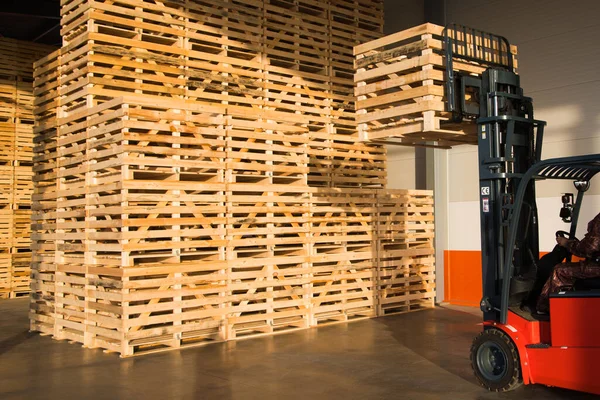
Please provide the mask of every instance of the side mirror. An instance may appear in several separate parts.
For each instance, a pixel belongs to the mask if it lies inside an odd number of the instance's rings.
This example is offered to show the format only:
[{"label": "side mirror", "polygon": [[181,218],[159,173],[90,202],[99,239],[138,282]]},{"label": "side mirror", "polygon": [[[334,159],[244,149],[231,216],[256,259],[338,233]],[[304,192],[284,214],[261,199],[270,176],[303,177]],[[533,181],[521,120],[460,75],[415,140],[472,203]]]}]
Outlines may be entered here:
[{"label": "side mirror", "polygon": [[574,197],[572,193],[566,193],[561,196],[562,206],[560,210],[560,217],[565,223],[569,223],[572,221],[573,201]]}]

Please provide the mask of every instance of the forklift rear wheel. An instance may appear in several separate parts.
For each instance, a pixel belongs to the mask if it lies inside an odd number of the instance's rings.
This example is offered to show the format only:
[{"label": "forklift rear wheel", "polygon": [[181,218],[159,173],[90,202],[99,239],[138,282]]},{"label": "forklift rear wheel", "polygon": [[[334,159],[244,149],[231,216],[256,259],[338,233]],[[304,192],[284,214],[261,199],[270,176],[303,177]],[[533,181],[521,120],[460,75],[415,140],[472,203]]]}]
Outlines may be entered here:
[{"label": "forklift rear wheel", "polygon": [[492,328],[482,331],[474,340],[471,349],[470,360],[475,376],[481,385],[491,391],[502,392],[513,390],[522,385],[522,380],[520,364],[518,352],[510,337],[498,329]]}]

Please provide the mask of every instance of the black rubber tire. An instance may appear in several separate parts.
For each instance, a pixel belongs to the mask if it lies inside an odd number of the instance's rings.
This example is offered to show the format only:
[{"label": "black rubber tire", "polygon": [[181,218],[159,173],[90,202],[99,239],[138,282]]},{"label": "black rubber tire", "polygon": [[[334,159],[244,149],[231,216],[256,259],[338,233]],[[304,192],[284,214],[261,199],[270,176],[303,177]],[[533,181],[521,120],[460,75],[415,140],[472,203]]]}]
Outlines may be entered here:
[{"label": "black rubber tire", "polygon": [[[475,376],[481,386],[491,391],[500,392],[505,392],[513,390],[519,387],[523,384],[519,356],[517,349],[510,337],[500,330],[495,328],[491,328],[483,331],[474,339],[471,349],[470,358],[472,368]],[[489,361],[493,358],[493,362]]]}]

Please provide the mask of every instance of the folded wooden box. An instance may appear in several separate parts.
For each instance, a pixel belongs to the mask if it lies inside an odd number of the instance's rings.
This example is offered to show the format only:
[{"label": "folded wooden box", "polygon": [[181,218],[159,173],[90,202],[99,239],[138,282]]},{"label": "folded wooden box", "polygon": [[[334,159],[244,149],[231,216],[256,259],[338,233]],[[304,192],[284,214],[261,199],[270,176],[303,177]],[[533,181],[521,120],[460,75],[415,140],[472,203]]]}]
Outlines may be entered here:
[{"label": "folded wooden box", "polygon": [[[428,23],[390,35],[354,47],[355,63],[355,75],[356,117],[359,141],[392,141],[408,145],[430,145],[445,147],[468,143],[474,144],[477,140],[475,123],[471,121],[452,123],[446,110],[445,86],[444,86],[446,63],[443,37],[444,27]],[[507,49],[498,49],[496,45],[485,41],[482,46],[481,38],[459,33],[458,39],[470,45],[458,50],[463,53],[492,61],[499,57],[507,57]],[[464,74],[479,76],[489,65],[463,60],[455,55],[453,64],[454,70]],[[516,47],[511,45],[510,50],[516,67]]]}]

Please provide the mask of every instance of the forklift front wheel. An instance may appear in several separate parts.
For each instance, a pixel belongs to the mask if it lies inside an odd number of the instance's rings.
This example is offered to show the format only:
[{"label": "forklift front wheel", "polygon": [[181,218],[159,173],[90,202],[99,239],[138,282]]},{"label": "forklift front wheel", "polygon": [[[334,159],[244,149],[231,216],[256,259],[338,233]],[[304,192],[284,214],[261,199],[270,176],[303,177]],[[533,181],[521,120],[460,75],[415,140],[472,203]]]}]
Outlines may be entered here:
[{"label": "forklift front wheel", "polygon": [[510,391],[515,389],[522,385],[522,380],[520,364],[518,352],[516,347],[508,335],[498,329],[491,328],[483,331],[474,339],[471,349],[470,360],[475,376],[481,385],[491,391],[502,392]]}]

